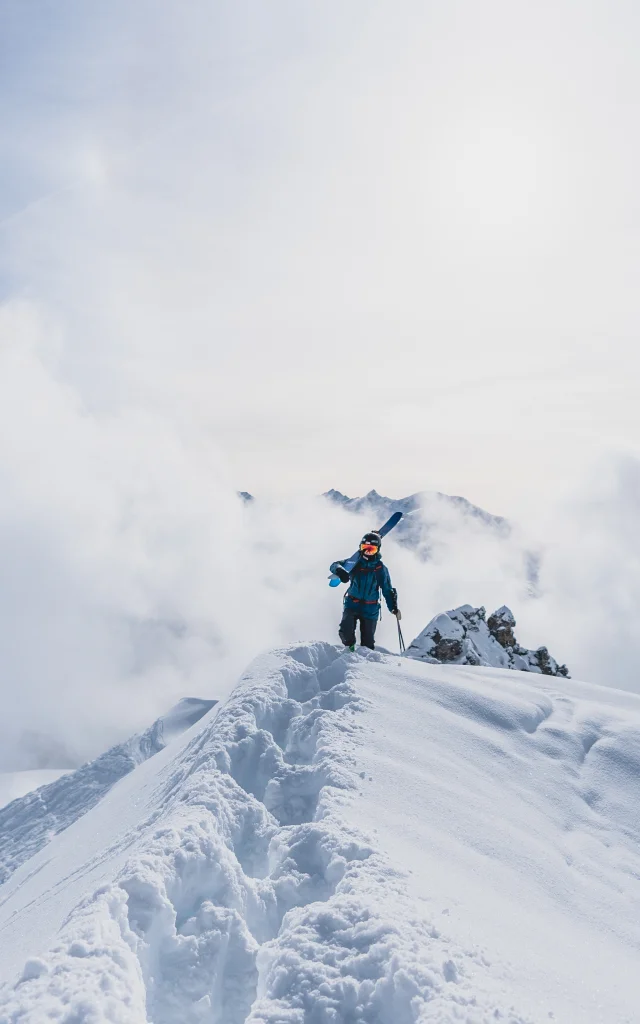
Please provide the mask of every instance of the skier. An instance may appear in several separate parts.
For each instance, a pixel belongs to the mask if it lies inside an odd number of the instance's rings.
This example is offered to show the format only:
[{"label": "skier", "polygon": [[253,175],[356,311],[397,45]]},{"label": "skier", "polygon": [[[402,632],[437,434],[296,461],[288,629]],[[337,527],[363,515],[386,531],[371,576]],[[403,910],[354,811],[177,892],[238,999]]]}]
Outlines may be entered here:
[{"label": "skier", "polygon": [[359,558],[352,570],[347,572],[341,562],[334,562],[329,569],[343,581],[351,583],[344,597],[344,610],[339,629],[339,635],[343,644],[355,651],[356,633],[356,623],[360,623],[361,646],[373,649],[375,632],[380,612],[379,592],[382,591],[389,611],[400,619],[400,614],[397,604],[397,591],[392,587],[389,572],[380,557],[381,537],[377,532],[370,532],[363,537],[359,547]]}]

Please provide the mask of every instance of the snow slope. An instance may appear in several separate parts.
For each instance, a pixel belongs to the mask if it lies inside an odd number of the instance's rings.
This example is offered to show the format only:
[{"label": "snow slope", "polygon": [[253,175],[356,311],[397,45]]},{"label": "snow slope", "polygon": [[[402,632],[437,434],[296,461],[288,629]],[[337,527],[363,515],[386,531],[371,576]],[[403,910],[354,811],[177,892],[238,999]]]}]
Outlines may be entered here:
[{"label": "snow slope", "polygon": [[11,772],[0,772],[0,809],[12,802],[43,786],[50,784],[69,772],[69,769],[36,769]]},{"label": "snow slope", "polygon": [[0,1020],[2,1024],[46,1021],[175,1024],[408,1024],[412,1022],[630,1024],[640,1019],[636,971],[640,949],[640,697],[571,680],[487,668],[429,665],[377,652],[347,654],[322,642],[279,650],[255,661],[230,697],[174,742],[119,780],[100,801],[34,855],[0,889]]},{"label": "snow slope", "polygon": [[[135,735],[125,742],[114,746],[98,758],[82,766],[71,774],[59,772],[53,774],[59,776],[55,781],[41,780],[40,788],[0,808],[0,883],[5,882],[16,868],[30,858],[56,834],[63,831],[99,801],[117,781],[141,763],[156,754],[197,721],[217,702],[186,697],[165,715],[156,720],[144,733]],[[34,776],[47,773],[29,772]]]}]

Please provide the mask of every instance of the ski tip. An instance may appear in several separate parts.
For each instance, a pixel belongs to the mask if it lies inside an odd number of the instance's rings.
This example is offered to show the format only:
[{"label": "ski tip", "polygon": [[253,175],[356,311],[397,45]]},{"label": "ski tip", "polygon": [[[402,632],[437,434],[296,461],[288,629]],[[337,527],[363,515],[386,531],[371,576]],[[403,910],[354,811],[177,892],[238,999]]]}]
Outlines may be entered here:
[{"label": "ski tip", "polygon": [[401,511],[396,511],[377,531],[380,535],[382,537],[386,536],[399,522],[403,517],[404,513]]},{"label": "ski tip", "polygon": [[330,587],[334,587],[339,586],[340,582],[339,578],[335,577],[337,578],[331,579],[329,581],[329,585]]}]

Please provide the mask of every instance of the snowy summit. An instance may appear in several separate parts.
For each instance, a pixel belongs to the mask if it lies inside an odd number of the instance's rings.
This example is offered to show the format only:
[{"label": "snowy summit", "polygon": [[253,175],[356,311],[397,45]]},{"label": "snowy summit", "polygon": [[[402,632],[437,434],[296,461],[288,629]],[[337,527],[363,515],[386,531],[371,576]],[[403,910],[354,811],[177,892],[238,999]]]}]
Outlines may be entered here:
[{"label": "snowy summit", "polygon": [[[347,652],[324,642],[276,650],[252,663],[229,698],[137,765],[89,807],[81,770],[65,778],[67,806],[78,800],[80,814],[14,871],[1,888],[0,1021],[13,1024],[113,1022],[119,1024],[447,1024],[549,1024],[636,1024],[638,1017],[637,965],[640,952],[640,820],[637,813],[640,770],[640,696],[559,677],[465,665],[435,665],[374,651]],[[17,823],[28,802],[11,804]]]}]

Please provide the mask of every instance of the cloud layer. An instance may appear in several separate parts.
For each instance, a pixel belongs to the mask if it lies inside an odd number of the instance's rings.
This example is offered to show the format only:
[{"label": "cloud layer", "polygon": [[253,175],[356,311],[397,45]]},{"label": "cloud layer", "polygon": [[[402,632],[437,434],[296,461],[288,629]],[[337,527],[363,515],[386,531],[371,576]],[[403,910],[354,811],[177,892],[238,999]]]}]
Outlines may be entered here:
[{"label": "cloud layer", "polygon": [[[10,142],[3,165],[3,289],[44,303],[65,326],[62,371],[92,409],[135,402],[198,420],[228,457],[239,486],[263,493],[319,492],[331,486],[362,494],[372,482],[367,462],[375,452],[379,490],[404,494],[415,488],[416,464],[427,486],[468,497],[511,516],[527,508],[543,472],[554,491],[574,487],[593,455],[613,447],[640,447],[635,391],[638,315],[634,274],[639,147],[628,127],[640,89],[637,14],[627,5],[615,18],[597,2],[587,3],[579,18],[569,0],[530,12],[501,0],[481,9],[467,0],[441,9],[411,0],[396,5],[275,2],[268,9],[249,2],[136,3],[68,0],[35,23],[29,5],[12,5],[6,26],[2,113]],[[350,438],[367,441],[367,460],[353,457]],[[504,467],[527,466],[515,488]]]},{"label": "cloud layer", "polygon": [[[534,20],[505,0],[482,10],[467,2],[442,10],[420,4],[276,4],[72,0],[34,18],[32,5],[10,5],[3,26],[0,111],[8,143],[2,164],[0,362],[0,694],[3,704],[0,741],[7,764],[19,758],[25,731],[46,734],[85,756],[143,724],[183,693],[222,693],[254,652],[283,640],[334,635],[339,598],[324,586],[327,562],[352,550],[361,529],[371,527],[306,497],[333,486],[354,495],[374,487],[397,495],[426,487],[459,493],[525,525],[505,544],[440,509],[431,565],[388,547],[410,634],[416,634],[436,611],[464,602],[514,605],[523,643],[545,643],[578,674],[631,686],[636,678],[637,504],[636,297],[629,269],[637,224],[637,144],[619,97],[638,95],[635,13],[614,24],[597,3],[578,21],[571,3],[539,8]],[[543,549],[542,599],[528,599],[523,551]],[[601,449],[626,454],[607,457],[579,494],[576,483]],[[242,487],[279,499],[246,509],[235,494]],[[394,623],[381,624],[381,642],[394,642]]]}]

